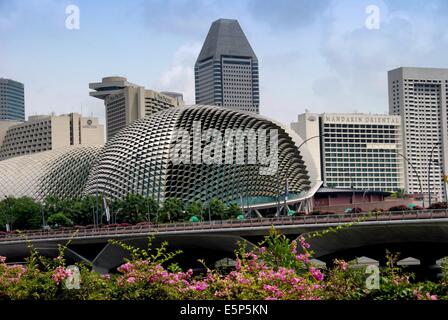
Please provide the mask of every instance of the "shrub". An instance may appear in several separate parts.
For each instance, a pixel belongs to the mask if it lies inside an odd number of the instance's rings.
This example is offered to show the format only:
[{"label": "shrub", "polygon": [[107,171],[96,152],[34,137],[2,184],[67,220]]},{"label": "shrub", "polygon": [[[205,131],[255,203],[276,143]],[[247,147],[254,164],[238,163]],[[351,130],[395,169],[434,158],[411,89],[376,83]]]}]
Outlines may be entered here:
[{"label": "shrub", "polygon": [[431,209],[447,209],[448,207],[448,206],[447,202],[440,202],[436,203],[430,204],[432,205],[427,208]]},{"label": "shrub", "polygon": [[405,205],[398,205],[400,206],[396,206],[389,208],[389,211],[393,212],[398,211],[406,211],[411,210]]},{"label": "shrub", "polygon": [[73,225],[73,222],[68,218],[61,212],[59,212],[50,216],[47,221],[48,225],[52,227],[53,228],[68,227]]},{"label": "shrub", "polygon": [[158,248],[153,247],[150,240],[148,246],[142,249],[115,241],[110,241],[112,245],[117,245],[129,252],[129,258],[111,275],[99,275],[84,264],[77,264],[81,282],[78,290],[68,290],[65,282],[75,275],[73,269],[68,268],[63,257],[66,246],[60,248],[58,257],[54,259],[42,257],[32,248],[31,255],[26,261],[26,265],[6,265],[6,257],[0,257],[0,298],[8,300],[31,299],[44,300],[144,300],[148,299],[163,300],[196,300],[213,299],[236,300],[282,299],[287,300],[318,300],[323,299],[340,300],[344,299],[359,300],[425,300],[448,299],[448,288],[446,279],[440,282],[414,282],[414,276],[397,266],[398,255],[386,254],[387,266],[380,273],[380,289],[367,289],[365,268],[354,268],[351,264],[341,260],[334,260],[334,266],[324,271],[315,266],[312,261],[313,252],[303,235],[294,241],[272,229],[257,248],[247,251],[246,243],[241,243],[235,254],[235,268],[229,272],[223,272],[206,268],[206,273],[194,274],[191,269],[184,271],[171,261],[182,252],[168,252],[166,241]]}]

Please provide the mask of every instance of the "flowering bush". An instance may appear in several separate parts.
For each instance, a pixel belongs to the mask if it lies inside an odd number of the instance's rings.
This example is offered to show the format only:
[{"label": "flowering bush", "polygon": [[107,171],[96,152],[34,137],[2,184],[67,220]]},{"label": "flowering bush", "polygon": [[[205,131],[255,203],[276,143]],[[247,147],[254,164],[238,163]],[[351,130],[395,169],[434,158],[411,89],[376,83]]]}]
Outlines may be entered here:
[{"label": "flowering bush", "polygon": [[312,261],[313,252],[305,238],[301,237],[293,241],[273,230],[255,250],[247,251],[243,243],[235,253],[235,267],[228,273],[208,268],[204,263],[206,273],[194,275],[192,270],[183,271],[175,264],[169,262],[181,252],[168,252],[166,243],[155,249],[145,249],[135,248],[119,242],[111,242],[122,247],[130,252],[130,258],[112,274],[100,275],[84,264],[78,264],[80,284],[79,289],[70,289],[67,283],[74,274],[72,269],[67,268],[63,255],[64,247],[60,249],[59,256],[55,259],[44,258],[33,250],[25,265],[7,265],[6,257],[0,257],[0,299],[69,299],[92,300],[102,299],[125,300],[158,299],[257,299],[276,300],[280,299],[295,300],[345,299],[356,300],[362,299],[393,300],[401,299],[414,300],[435,300],[448,298],[447,280],[437,283],[430,282],[414,283],[412,274],[408,274],[396,266],[397,256],[389,254],[387,266],[381,273],[380,289],[367,289],[365,268],[354,268],[351,263],[341,260],[335,260],[332,268],[320,269]]}]

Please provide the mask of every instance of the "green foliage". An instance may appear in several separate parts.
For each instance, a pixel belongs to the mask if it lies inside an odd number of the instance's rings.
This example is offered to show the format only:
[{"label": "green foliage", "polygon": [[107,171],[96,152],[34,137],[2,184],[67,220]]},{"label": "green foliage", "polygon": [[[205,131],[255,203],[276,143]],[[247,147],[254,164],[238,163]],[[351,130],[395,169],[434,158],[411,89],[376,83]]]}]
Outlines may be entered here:
[{"label": "green foliage", "polygon": [[68,227],[73,226],[73,221],[66,217],[64,213],[60,212],[56,213],[55,213],[50,216],[47,221],[48,225],[53,228],[64,227]]},{"label": "green foliage", "polygon": [[129,194],[122,199],[118,199],[114,201],[111,207],[112,211],[112,214],[115,214],[117,223],[122,223],[124,222],[133,224],[145,221],[147,221],[150,217],[153,221],[158,211],[158,206],[156,202],[153,198],[146,198],[141,195],[135,194]]},{"label": "green foliage", "polygon": [[32,198],[26,197],[16,198],[8,197],[0,202],[0,221],[3,229],[6,223],[8,223],[16,229],[36,229],[42,227],[41,210],[40,205],[36,203]]},{"label": "green foliage", "polygon": [[41,256],[29,242],[31,252],[24,265],[6,265],[4,257],[0,257],[0,299],[16,300],[123,300],[170,299],[193,300],[214,299],[239,300],[284,299],[288,300],[305,299],[346,300],[425,300],[448,299],[448,287],[446,281],[438,282],[415,282],[413,276],[397,265],[398,255],[386,252],[387,264],[380,274],[380,287],[375,289],[367,289],[365,267],[359,267],[341,260],[334,260],[334,266],[327,268],[324,274],[306,259],[311,257],[312,252],[303,236],[293,241],[272,229],[258,247],[248,250],[247,243],[243,243],[235,253],[235,267],[231,272],[219,270],[209,270],[201,260],[208,272],[194,275],[191,269],[185,272],[173,260],[182,251],[169,251],[166,241],[158,247],[153,246],[153,236],[149,239],[147,247],[139,248],[117,241],[109,241],[129,252],[129,258],[117,269],[117,273],[102,276],[91,270],[91,264],[78,263],[80,285],[78,289],[70,289],[67,284],[73,274],[70,268],[66,267],[65,252],[70,242],[59,247],[58,256],[54,259]]},{"label": "green foliage", "polygon": [[231,203],[226,209],[225,212],[225,217],[228,219],[236,218],[243,213],[239,205],[235,203]]},{"label": "green foliage", "polygon": [[163,207],[161,210],[161,214],[159,216],[159,222],[165,222],[180,221],[180,220],[185,218],[183,212],[183,205],[181,200],[176,198],[166,198]]},{"label": "green foliage", "polygon": [[392,199],[393,198],[402,199],[407,199],[408,197],[408,196],[405,191],[404,189],[397,189],[396,191],[391,194]]},{"label": "green foliage", "polygon": [[443,280],[448,282],[448,258],[446,257],[442,259],[441,264],[443,279]]},{"label": "green foliage", "polygon": [[220,200],[216,198],[211,198],[209,205],[208,203],[208,208],[210,211],[211,219],[214,220],[220,220],[225,219],[226,207],[224,203]]},{"label": "green foliage", "polygon": [[203,216],[204,206],[202,202],[200,201],[194,201],[189,203],[186,209],[186,211],[189,217],[194,216],[201,217]]}]

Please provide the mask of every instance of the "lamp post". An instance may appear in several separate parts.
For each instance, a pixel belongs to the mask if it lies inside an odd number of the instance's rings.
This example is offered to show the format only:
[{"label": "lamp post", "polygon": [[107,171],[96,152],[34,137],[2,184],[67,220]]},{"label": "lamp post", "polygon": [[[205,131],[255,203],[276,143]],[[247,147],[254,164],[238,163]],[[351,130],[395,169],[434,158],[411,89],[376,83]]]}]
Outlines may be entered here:
[{"label": "lamp post", "polygon": [[443,163],[439,162],[436,158],[433,162],[438,165],[439,165],[440,168],[442,173],[443,187],[443,191],[445,198],[445,202],[448,201],[448,194],[447,185],[446,185],[448,181],[448,177],[445,173]]},{"label": "lamp post", "polygon": [[435,148],[441,144],[439,141],[438,143],[434,144],[431,150],[430,155],[428,166],[428,202],[430,207],[432,202],[431,196],[430,179],[431,168],[432,160],[433,153]]},{"label": "lamp post", "polygon": [[[280,215],[280,208],[279,210],[280,203],[279,184],[279,178],[278,169],[277,172],[277,216]],[[286,189],[288,188],[287,184],[288,178],[285,173],[285,187],[284,206],[284,210],[286,216],[287,214],[287,198]],[[316,138],[325,137],[325,134],[321,135],[316,135],[306,139],[298,146],[297,150],[299,151],[301,147],[309,141]],[[317,168],[318,170],[320,169],[318,168]]]},{"label": "lamp post", "polygon": [[395,153],[403,158],[411,167],[414,173],[417,177],[419,183],[421,196],[422,196],[422,205],[424,209],[425,205],[423,190],[421,181],[420,176],[418,173],[410,160],[402,154],[394,150]]},{"label": "lamp post", "polygon": [[12,227],[11,216],[11,206],[10,201],[8,196],[5,196],[5,202],[7,206],[8,210],[8,214],[5,214],[6,219],[6,223],[5,227],[7,232],[11,231]]}]

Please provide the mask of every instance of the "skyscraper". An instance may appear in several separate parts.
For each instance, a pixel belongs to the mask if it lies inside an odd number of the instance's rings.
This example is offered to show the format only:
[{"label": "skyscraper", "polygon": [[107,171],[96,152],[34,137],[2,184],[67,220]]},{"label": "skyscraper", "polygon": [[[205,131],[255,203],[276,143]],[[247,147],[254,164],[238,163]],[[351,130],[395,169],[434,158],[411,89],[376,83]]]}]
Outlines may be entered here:
[{"label": "skyscraper", "polygon": [[420,193],[421,188],[425,194],[431,192],[431,196],[435,200],[441,200],[445,198],[445,189],[443,177],[448,167],[448,118],[447,110],[448,88],[448,69],[424,68],[410,68],[404,67],[389,71],[388,76],[389,100],[389,110],[390,114],[401,116],[404,141],[404,153],[408,160],[405,165],[406,188],[409,193]]},{"label": "skyscraper", "polygon": [[24,89],[24,85],[22,83],[9,79],[0,78],[0,120],[24,121],[25,119]]},{"label": "skyscraper", "polygon": [[246,37],[237,20],[222,19],[213,22],[200,53],[195,64],[195,91],[197,104],[206,104],[227,107],[227,108],[259,113],[259,85],[258,60]]},{"label": "skyscraper", "polygon": [[357,114],[328,113],[320,114],[306,112],[298,116],[298,121],[291,124],[291,128],[305,140],[317,167],[321,169],[320,178],[326,185],[330,187],[385,191],[393,192],[404,187],[403,158],[398,154],[402,154],[402,139],[401,120],[399,116],[372,114]]},{"label": "skyscraper", "polygon": [[106,111],[106,131],[108,140],[119,131],[134,121],[142,118],[155,112],[172,107],[183,106],[182,94],[171,92],[167,94],[160,93],[152,90],[148,90],[141,86],[128,82],[125,77],[115,77],[104,77],[100,83],[90,83],[89,88],[95,90],[89,93],[92,96],[104,100]]}]

